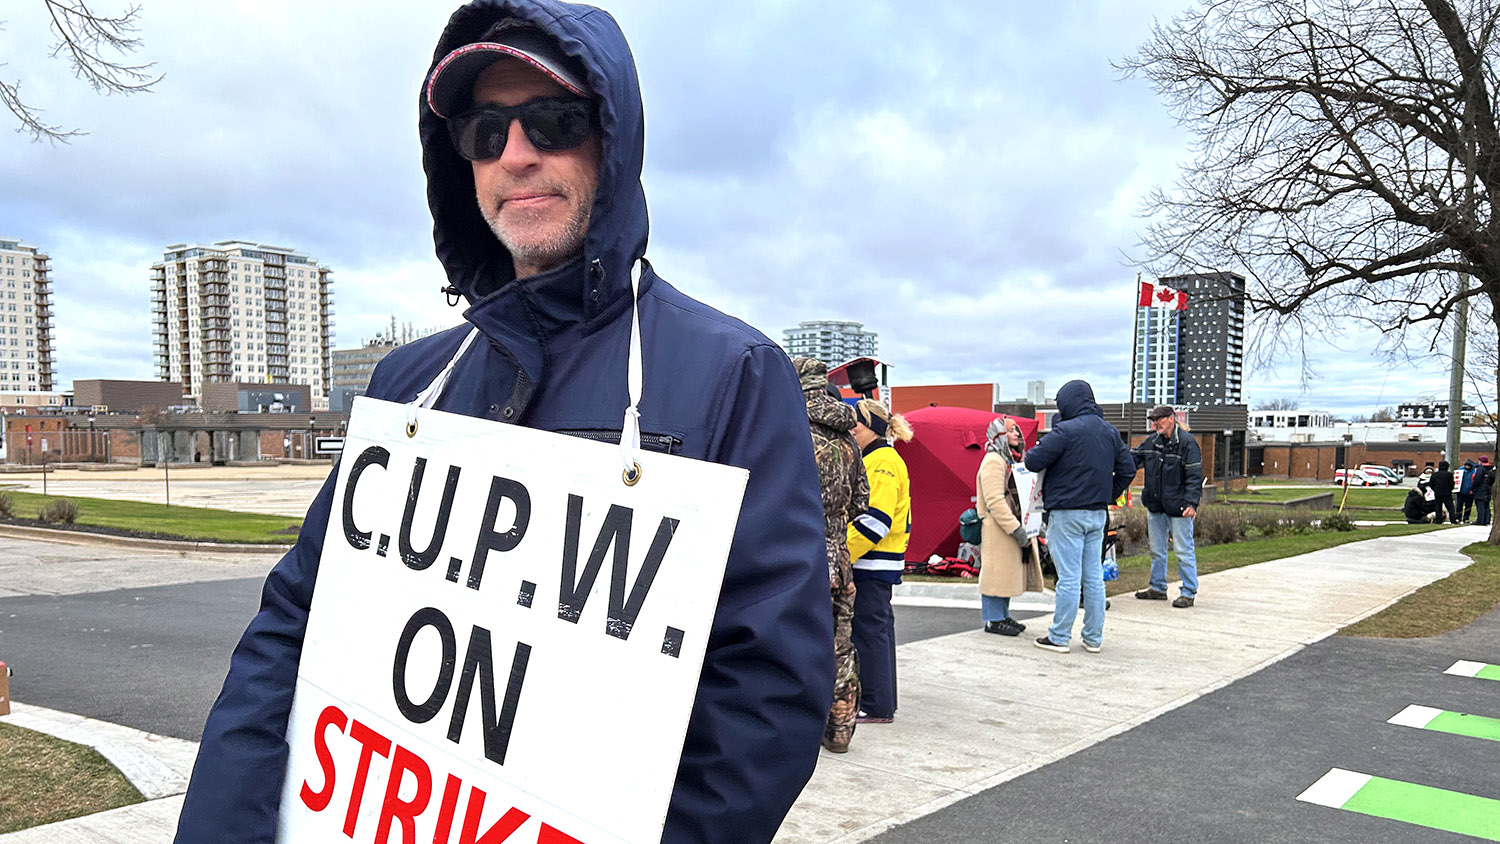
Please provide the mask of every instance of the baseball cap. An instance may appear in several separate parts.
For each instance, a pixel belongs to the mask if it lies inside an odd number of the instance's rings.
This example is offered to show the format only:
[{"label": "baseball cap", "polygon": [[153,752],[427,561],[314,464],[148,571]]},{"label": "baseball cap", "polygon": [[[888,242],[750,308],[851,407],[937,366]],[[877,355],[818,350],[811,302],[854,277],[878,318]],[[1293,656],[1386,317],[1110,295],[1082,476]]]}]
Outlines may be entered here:
[{"label": "baseball cap", "polygon": [[1165,405],[1159,405],[1150,410],[1147,415],[1147,418],[1153,421],[1175,415],[1175,411],[1173,407]]},{"label": "baseball cap", "polygon": [[505,19],[491,27],[478,41],[460,46],[443,58],[434,68],[427,86],[427,102],[433,112],[444,119],[456,116],[467,104],[478,76],[498,59],[508,56],[525,62],[546,74],[562,86],[578,96],[592,96],[585,81],[585,72],[578,61],[566,55],[552,37],[530,25]]}]

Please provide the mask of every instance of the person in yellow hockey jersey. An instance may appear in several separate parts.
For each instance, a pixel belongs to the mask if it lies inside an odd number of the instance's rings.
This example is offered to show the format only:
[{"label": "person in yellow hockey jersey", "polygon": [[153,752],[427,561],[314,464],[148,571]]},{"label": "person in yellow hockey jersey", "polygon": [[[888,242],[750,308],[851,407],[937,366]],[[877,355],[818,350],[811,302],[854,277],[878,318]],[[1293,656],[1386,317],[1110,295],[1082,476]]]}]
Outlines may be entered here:
[{"label": "person in yellow hockey jersey", "polygon": [[894,618],[891,606],[892,587],[901,582],[910,530],[910,480],[905,462],[891,445],[891,440],[910,441],[914,433],[904,418],[873,399],[862,399],[856,406],[855,438],[861,449],[870,488],[868,509],[849,524],[848,541],[856,589],[852,634],[860,665],[860,723],[891,723],[897,706]]}]

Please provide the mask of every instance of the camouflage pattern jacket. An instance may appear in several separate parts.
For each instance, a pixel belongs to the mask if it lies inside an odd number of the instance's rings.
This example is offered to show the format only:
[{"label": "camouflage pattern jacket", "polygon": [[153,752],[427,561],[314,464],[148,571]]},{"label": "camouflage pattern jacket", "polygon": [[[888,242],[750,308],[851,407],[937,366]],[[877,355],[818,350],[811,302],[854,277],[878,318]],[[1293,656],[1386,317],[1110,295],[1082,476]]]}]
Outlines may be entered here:
[{"label": "camouflage pattern jacket", "polygon": [[855,423],[853,408],[827,393],[827,370],[824,364],[803,365],[799,359],[798,373],[801,379],[821,483],[827,541],[830,587],[848,581],[850,561],[845,539],[849,522],[865,511],[868,505],[869,487],[860,451],[852,433]]}]

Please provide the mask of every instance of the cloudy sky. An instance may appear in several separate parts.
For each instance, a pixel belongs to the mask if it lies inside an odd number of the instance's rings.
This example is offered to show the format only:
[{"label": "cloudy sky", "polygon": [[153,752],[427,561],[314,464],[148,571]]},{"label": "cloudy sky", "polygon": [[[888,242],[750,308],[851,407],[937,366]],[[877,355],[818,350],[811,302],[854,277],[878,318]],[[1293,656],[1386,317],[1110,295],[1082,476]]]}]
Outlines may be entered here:
[{"label": "cloudy sky", "polygon": [[[877,331],[896,384],[997,382],[1005,395],[1024,395],[1027,380],[1088,378],[1103,400],[1122,400],[1128,390],[1139,201],[1152,186],[1171,183],[1190,142],[1144,81],[1121,81],[1110,65],[1144,40],[1153,15],[1170,18],[1187,0],[1070,0],[1044,5],[967,0],[922,6],[863,0],[718,4],[691,0],[622,0],[608,4],[630,39],[642,76],[647,114],[646,190],[652,213],[652,264],[683,291],[749,321],[774,338],[803,319],[854,319]],[[460,318],[437,291],[444,281],[433,253],[415,130],[417,92],[452,2],[143,0],[141,52],[165,76],[149,95],[99,97],[48,55],[50,37],[41,0],[9,0],[0,37],[1,74],[57,124],[89,133],[66,144],[33,143],[23,134],[0,133],[0,234],[40,246],[52,256],[58,367],[64,387],[76,378],[152,378],[149,267],[169,244],[241,239],[296,248],[335,268],[336,347],[356,346],[396,318],[421,328],[450,326]],[[1289,351],[1247,373],[1247,401],[1294,398],[1303,406],[1354,415],[1423,395],[1447,395],[1446,362],[1430,356],[1392,365],[1377,353],[1377,338],[1351,325],[1309,340],[1306,362]],[[98,11],[117,11],[122,0],[93,0]]]}]

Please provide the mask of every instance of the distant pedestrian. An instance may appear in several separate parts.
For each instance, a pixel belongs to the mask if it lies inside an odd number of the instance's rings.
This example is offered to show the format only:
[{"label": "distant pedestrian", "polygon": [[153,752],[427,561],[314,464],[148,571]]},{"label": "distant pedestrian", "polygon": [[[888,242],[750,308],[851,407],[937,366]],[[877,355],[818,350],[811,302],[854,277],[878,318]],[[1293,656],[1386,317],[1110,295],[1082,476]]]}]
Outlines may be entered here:
[{"label": "distant pedestrian", "polygon": [[1035,640],[1036,647],[1067,654],[1078,610],[1081,589],[1084,604],[1083,645],[1091,653],[1101,650],[1105,608],[1102,557],[1109,505],[1127,489],[1135,476],[1135,464],[1117,429],[1105,421],[1088,382],[1076,379],[1065,384],[1057,393],[1058,422],[1023,461],[1032,472],[1047,472],[1043,487],[1044,506],[1048,512],[1047,542],[1057,573],[1054,620],[1046,635]]},{"label": "distant pedestrian", "polygon": [[1457,489],[1457,498],[1458,512],[1461,522],[1466,524],[1470,522],[1474,500],[1472,484],[1477,464],[1472,460],[1466,460],[1459,474]]},{"label": "distant pedestrian", "polygon": [[1415,486],[1409,490],[1403,503],[1403,514],[1408,524],[1426,524],[1429,518],[1431,507],[1425,496],[1431,492],[1420,479]]},{"label": "distant pedestrian", "polygon": [[855,438],[861,448],[870,489],[868,508],[850,524],[847,535],[856,588],[852,635],[860,666],[860,723],[890,723],[898,706],[894,622],[891,604],[892,586],[900,584],[911,525],[910,481],[905,462],[891,445],[890,438],[908,442],[914,434],[904,417],[890,412],[881,402],[865,398],[856,405]]},{"label": "distant pedestrian", "polygon": [[1480,456],[1473,484],[1473,492],[1476,509],[1476,519],[1475,524],[1488,527],[1491,523],[1491,503],[1496,474],[1496,470],[1488,456]]},{"label": "distant pedestrian", "polygon": [[1444,523],[1445,511],[1449,521],[1454,523],[1458,522],[1453,496],[1455,483],[1453,473],[1447,460],[1439,461],[1437,469],[1433,476],[1430,484],[1434,494],[1434,523],[1440,524]]},{"label": "distant pedestrian", "polygon": [[1007,636],[1017,636],[1027,628],[1010,615],[1010,599],[1028,591],[1042,591],[1043,579],[1035,542],[1029,538],[1021,520],[1022,510],[1018,488],[1013,475],[1014,465],[1024,460],[1025,444],[1018,424],[1008,416],[992,420],[988,427],[986,452],[976,478],[976,508],[981,518],[982,532],[979,585],[984,631]]},{"label": "distant pedestrian", "polygon": [[834,698],[822,740],[823,747],[834,753],[847,752],[855,727],[860,691],[857,655],[851,638],[855,599],[855,588],[847,540],[848,524],[867,510],[869,489],[859,447],[852,432],[856,424],[854,408],[828,392],[827,365],[812,358],[796,358],[793,362],[801,383],[809,417],[815,457],[821,480],[830,591],[833,606],[835,671]]},{"label": "distant pedestrian", "polygon": [[1201,495],[1203,480],[1201,452],[1196,440],[1177,419],[1173,407],[1162,405],[1153,409],[1147,414],[1154,431],[1133,453],[1135,467],[1145,468],[1142,500],[1148,512],[1148,531],[1151,550],[1151,570],[1148,588],[1135,593],[1136,599],[1167,600],[1168,538],[1176,552],[1180,579],[1179,596],[1173,603],[1174,608],[1193,607],[1198,587],[1194,538],[1194,522]]}]

